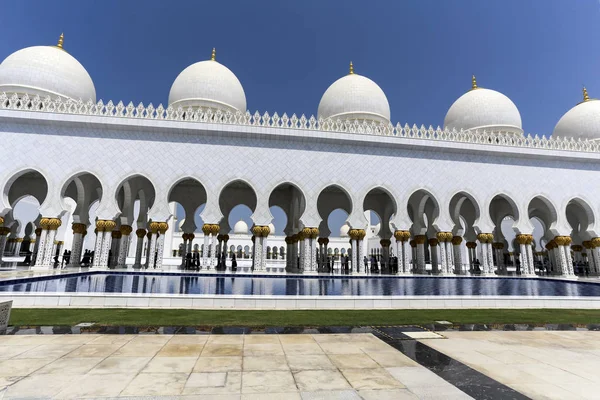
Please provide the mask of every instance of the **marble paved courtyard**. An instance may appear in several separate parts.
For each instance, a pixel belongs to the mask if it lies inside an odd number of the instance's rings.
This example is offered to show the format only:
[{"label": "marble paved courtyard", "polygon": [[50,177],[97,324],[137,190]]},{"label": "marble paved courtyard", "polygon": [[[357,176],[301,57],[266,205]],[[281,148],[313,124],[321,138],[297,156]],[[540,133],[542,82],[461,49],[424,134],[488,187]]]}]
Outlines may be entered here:
[{"label": "marble paved courtyard", "polygon": [[[156,398],[161,399],[272,399],[472,399],[454,385],[371,334],[226,335],[26,335],[0,336],[0,399]],[[531,398],[540,399],[597,399],[600,389],[600,343],[597,332],[535,332],[444,332],[441,339],[418,339],[423,343]]]}]

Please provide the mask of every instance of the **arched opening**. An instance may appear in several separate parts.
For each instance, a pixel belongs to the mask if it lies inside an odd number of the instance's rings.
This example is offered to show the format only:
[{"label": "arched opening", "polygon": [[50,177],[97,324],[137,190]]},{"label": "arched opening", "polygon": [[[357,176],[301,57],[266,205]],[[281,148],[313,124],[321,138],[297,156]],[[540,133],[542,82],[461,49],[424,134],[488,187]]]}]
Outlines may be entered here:
[{"label": "arched opening", "polygon": [[287,182],[278,185],[271,193],[269,197],[269,205],[271,213],[274,218],[272,222],[278,235],[283,235],[290,236],[296,233],[300,230],[300,218],[304,212],[306,205],[306,200],[304,195],[300,189],[292,183]]},{"label": "arched opening", "polygon": [[[351,198],[346,190],[337,185],[330,185],[321,191],[317,200],[317,209],[322,219],[322,221],[319,227],[319,233],[321,237],[327,237],[340,231],[340,229],[345,223],[352,210],[352,203]],[[335,218],[331,218],[331,214],[336,210]]]},{"label": "arched opening", "polygon": [[[250,215],[255,211],[257,202],[257,197],[253,188],[247,182],[240,180],[236,180],[226,185],[222,190],[219,196],[219,205],[224,218],[220,223],[221,227],[221,232],[232,232],[232,229],[237,221],[244,219],[243,214],[237,214],[244,210],[250,210]],[[248,221],[245,221],[250,228],[251,220],[247,217]],[[245,208],[236,207],[242,204]]]}]

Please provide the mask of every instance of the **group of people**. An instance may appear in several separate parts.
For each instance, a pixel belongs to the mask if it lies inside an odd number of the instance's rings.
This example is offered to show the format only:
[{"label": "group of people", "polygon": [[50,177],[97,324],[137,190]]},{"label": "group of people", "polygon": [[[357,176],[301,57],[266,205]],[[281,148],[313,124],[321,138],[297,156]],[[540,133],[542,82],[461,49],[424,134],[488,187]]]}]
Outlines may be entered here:
[{"label": "group of people", "polygon": [[[197,271],[201,269],[200,258],[200,252],[188,252],[185,257],[185,261],[183,267],[184,270],[193,270]],[[224,251],[218,259],[217,263],[216,270],[227,270],[227,255]],[[237,262],[235,254],[231,254],[231,270],[236,272],[237,268]]]}]

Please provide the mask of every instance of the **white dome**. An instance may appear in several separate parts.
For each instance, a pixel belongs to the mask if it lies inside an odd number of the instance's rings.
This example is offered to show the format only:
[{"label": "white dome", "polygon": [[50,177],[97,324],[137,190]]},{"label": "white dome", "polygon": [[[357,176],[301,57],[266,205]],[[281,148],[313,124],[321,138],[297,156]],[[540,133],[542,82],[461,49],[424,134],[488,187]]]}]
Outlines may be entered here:
[{"label": "white dome", "polygon": [[474,81],[474,88],[457,99],[452,105],[445,116],[444,123],[444,128],[460,130],[467,130],[484,129],[488,131],[499,131],[523,134],[522,123],[520,114],[516,106],[508,97],[501,93],[496,91],[477,87]]},{"label": "white dome", "polygon": [[330,118],[334,120],[363,120],[379,122],[386,124],[390,124],[390,107],[386,96],[382,89],[374,82],[368,78],[352,72],[336,81],[324,92],[318,107],[318,118],[326,119]]},{"label": "white dome", "polygon": [[180,73],[172,85],[169,96],[169,105],[176,108],[181,107],[185,109],[189,107],[207,107],[224,111],[239,112],[246,112],[246,98],[244,90],[240,82],[233,72],[219,62],[211,60],[196,63],[189,66]]},{"label": "white dome", "polygon": [[237,222],[234,227],[234,234],[248,234],[248,225],[242,220],[241,220]]},{"label": "white dome", "polygon": [[92,79],[86,70],[76,59],[63,49],[55,46],[35,46],[18,50],[7,57],[0,65],[0,92],[24,94],[31,96],[38,95],[43,98],[47,96],[86,101],[90,100],[96,103],[96,92]]},{"label": "white dome", "polygon": [[269,235],[274,235],[275,233],[275,227],[273,223],[271,223],[268,225],[270,229],[270,231]]},{"label": "white dome", "polygon": [[340,229],[340,237],[348,237],[349,235],[350,226],[346,223],[347,224],[342,225]]},{"label": "white dome", "polygon": [[558,122],[555,127],[552,136],[568,137],[578,139],[600,139],[600,101],[587,98],[587,91],[584,95],[587,99],[577,105],[565,113]]}]

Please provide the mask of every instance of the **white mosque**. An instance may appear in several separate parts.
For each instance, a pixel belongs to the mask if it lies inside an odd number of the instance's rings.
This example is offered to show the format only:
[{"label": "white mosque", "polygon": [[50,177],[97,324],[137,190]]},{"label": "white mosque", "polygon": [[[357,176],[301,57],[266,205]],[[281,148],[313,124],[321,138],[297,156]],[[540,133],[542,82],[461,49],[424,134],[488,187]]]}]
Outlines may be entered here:
[{"label": "white mosque", "polygon": [[[348,255],[353,272],[364,272],[363,257],[376,253],[384,266],[397,259],[398,273],[506,275],[509,265],[519,265],[520,276],[535,276],[543,259],[547,273],[572,277],[576,263],[585,263],[593,275],[600,271],[600,186],[595,184],[600,174],[600,102],[590,98],[584,88],[582,101],[565,113],[547,138],[524,134],[519,111],[507,95],[478,86],[474,76],[470,86],[449,108],[442,127],[393,125],[386,93],[372,80],[355,72],[353,67],[323,92],[316,117],[248,112],[244,88],[234,73],[213,57],[184,68],[172,84],[167,107],[97,100],[94,82],[84,67],[64,47],[62,34],[57,45],[28,47],[8,55],[0,65],[0,131],[3,153],[0,162],[0,257],[21,256],[32,251],[32,269],[48,269],[63,245],[72,250],[69,267],[79,267],[84,249],[95,251],[91,269],[120,268],[165,268],[182,264],[186,252],[199,252],[201,271],[214,270],[219,254],[233,255],[257,271],[317,272],[324,256]],[[241,221],[229,226],[231,211],[240,204],[251,209],[251,224]],[[288,218],[282,234],[275,234],[272,207],[279,207]],[[348,218],[340,231],[327,225],[330,214],[342,210]],[[19,216],[19,204],[34,204],[35,214],[28,220]],[[175,215],[176,203],[191,217],[202,207],[200,227],[194,219]]]}]

